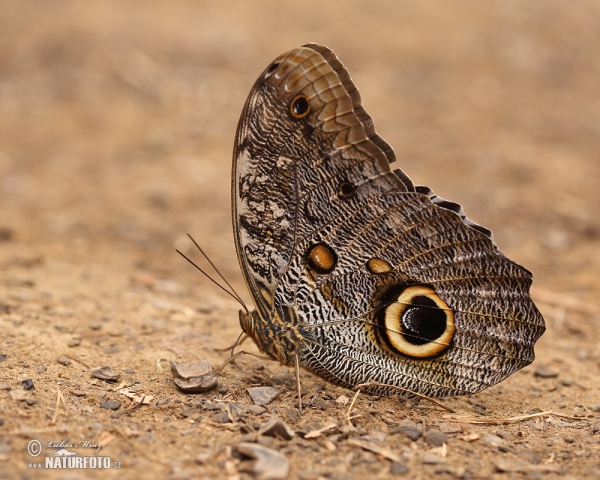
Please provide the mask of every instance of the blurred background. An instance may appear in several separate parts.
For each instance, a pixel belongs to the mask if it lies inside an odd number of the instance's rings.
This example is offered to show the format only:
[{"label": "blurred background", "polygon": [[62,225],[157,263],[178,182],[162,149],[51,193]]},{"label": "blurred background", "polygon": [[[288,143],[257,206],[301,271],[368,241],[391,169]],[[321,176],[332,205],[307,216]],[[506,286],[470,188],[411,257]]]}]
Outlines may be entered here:
[{"label": "blurred background", "polygon": [[330,46],[349,69],[380,134],[395,148],[399,166],[418,184],[427,184],[443,197],[461,203],[471,219],[492,229],[502,250],[537,274],[536,284],[557,291],[571,290],[591,300],[598,288],[600,265],[600,4],[594,0],[569,3],[558,0],[518,1],[305,1],[301,2],[117,1],[1,1],[0,6],[0,209],[1,249],[29,249],[88,262],[117,249],[159,263],[179,261],[173,251],[188,231],[200,241],[224,272],[240,279],[231,234],[230,203],[231,154],[236,125],[245,99],[258,74],[281,52],[311,41]]},{"label": "blurred background", "polygon": [[[237,121],[256,76],[280,53],[312,41],[331,47],[350,71],[380,135],[396,149],[397,163],[416,183],[430,186],[439,196],[462,204],[470,219],[491,229],[502,252],[535,273],[532,295],[549,326],[536,348],[537,363],[477,397],[452,401],[465,413],[486,403],[491,415],[508,417],[545,409],[590,418],[571,427],[560,419],[513,425],[516,441],[506,450],[542,467],[556,465],[578,478],[597,477],[598,390],[600,370],[600,5],[597,0],[416,0],[190,1],[0,0],[0,363],[1,405],[0,468],[7,478],[28,478],[27,432],[47,431],[56,438],[98,439],[120,423],[99,401],[124,397],[90,376],[86,367],[108,365],[157,401],[122,418],[123,425],[132,423],[132,439],[117,439],[102,451],[125,463],[113,476],[136,478],[139,469],[156,478],[222,477],[222,465],[239,439],[238,431],[205,426],[191,431],[187,410],[205,400],[176,392],[168,369],[158,370],[159,359],[191,361],[206,357],[216,367],[228,355],[214,350],[232,344],[240,333],[236,305],[174,252],[176,247],[198,258],[185,234],[191,233],[248,302],[233,244],[230,203],[231,159]],[[295,405],[293,378],[285,367],[246,356],[220,378],[234,398],[245,404],[248,385],[270,385],[277,371],[291,378],[272,412],[285,412]],[[344,478],[350,453],[347,446],[335,451],[312,446],[289,452],[293,472],[309,472],[301,478]],[[492,444],[452,443],[448,463],[468,468],[467,476],[498,478],[493,462],[502,457]],[[357,404],[366,428],[388,428],[372,416],[371,401],[362,395]],[[390,470],[371,453],[372,459],[351,466],[358,476]],[[9,398],[25,378],[36,383],[28,405]],[[327,413],[310,408],[301,422],[316,418],[328,426],[342,410],[338,405]],[[415,476],[430,479],[436,466],[421,464],[417,454],[409,464]],[[420,424],[435,425],[443,418],[436,409],[413,418]],[[400,418],[415,413],[393,403],[379,403]],[[317,392],[319,379],[303,372],[302,385]],[[198,454],[218,455],[203,465]],[[531,469],[527,477],[536,478],[543,470]],[[67,402],[60,414],[61,387]]]}]

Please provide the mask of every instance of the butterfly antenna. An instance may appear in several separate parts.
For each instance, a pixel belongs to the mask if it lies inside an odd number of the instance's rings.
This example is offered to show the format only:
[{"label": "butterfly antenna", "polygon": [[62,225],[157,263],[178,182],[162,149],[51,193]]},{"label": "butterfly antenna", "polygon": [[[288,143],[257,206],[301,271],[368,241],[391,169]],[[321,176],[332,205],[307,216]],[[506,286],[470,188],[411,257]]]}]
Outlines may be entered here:
[{"label": "butterfly antenna", "polygon": [[214,264],[191,235],[187,234],[190,239],[216,272],[219,276],[225,283],[233,293],[241,305],[242,305],[248,314],[249,312],[243,301],[232,286],[227,280],[220,272]]},{"label": "butterfly antenna", "polygon": [[[205,276],[218,287],[238,302],[248,314],[250,312],[245,304],[233,289],[230,284],[226,281],[218,271],[214,265],[209,261],[215,270],[219,275],[233,291],[233,293],[224,287],[215,280],[205,271],[200,267],[193,261],[183,253],[180,250],[176,249],[177,253],[178,253]],[[207,260],[209,258],[201,251]]]}]

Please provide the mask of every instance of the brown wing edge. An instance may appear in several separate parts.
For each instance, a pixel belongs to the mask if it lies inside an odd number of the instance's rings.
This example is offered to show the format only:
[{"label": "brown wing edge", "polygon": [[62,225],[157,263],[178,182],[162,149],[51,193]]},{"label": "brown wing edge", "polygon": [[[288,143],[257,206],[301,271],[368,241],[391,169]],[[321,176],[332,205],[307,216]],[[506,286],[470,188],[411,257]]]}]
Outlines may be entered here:
[{"label": "brown wing edge", "polygon": [[[311,49],[322,55],[339,77],[344,88],[350,97],[355,113],[362,124],[367,137],[379,148],[383,151],[389,163],[395,162],[396,158],[393,148],[381,137],[376,132],[372,118],[363,107],[360,93],[352,80],[348,71],[332,50],[325,46],[314,43],[304,44],[303,47]],[[414,185],[411,179],[402,171],[398,169],[396,175],[406,187],[408,191],[415,191]]]}]

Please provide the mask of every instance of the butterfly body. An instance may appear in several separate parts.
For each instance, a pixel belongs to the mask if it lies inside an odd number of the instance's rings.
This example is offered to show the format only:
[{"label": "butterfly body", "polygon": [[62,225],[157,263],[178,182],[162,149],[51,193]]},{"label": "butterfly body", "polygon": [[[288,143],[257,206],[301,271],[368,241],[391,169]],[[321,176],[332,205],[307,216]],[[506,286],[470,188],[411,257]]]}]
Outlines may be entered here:
[{"label": "butterfly body", "polygon": [[243,329],[265,353],[286,365],[299,364],[330,382],[348,387],[371,381],[388,386],[370,388],[375,393],[390,393],[393,386],[432,396],[472,394],[498,382],[534,360],[533,346],[546,327],[529,294],[532,274],[503,255],[495,245],[490,231],[469,221],[459,205],[441,199],[427,187],[415,187],[404,171],[389,169],[395,158],[392,148],[378,135],[345,68],[328,48],[312,44],[291,51],[277,58],[257,80],[244,107],[236,136],[232,177],[233,219],[238,258],[256,310],[239,318]]}]

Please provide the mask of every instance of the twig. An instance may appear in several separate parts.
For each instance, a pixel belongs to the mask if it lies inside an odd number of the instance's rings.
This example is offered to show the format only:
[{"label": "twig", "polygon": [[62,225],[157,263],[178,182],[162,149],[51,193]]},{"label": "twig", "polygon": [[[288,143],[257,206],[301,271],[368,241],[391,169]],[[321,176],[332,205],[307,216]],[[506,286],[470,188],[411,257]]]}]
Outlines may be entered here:
[{"label": "twig", "polygon": [[130,440],[126,435],[120,428],[113,424],[112,428],[116,432],[135,450],[143,457],[149,461],[157,463],[163,466],[168,466],[168,463],[158,460],[154,457],[150,456],[146,451],[146,450],[141,448],[138,444]]},{"label": "twig", "polygon": [[491,425],[502,424],[516,423],[533,418],[553,416],[579,421],[586,419],[582,417],[575,417],[558,413],[551,411],[540,412],[518,416],[505,418],[491,419],[480,419],[469,417],[465,417],[445,416],[445,418],[451,418],[451,419],[468,423],[473,424]]},{"label": "twig", "polygon": [[63,354],[63,356],[73,360],[81,364],[85,367],[89,369],[92,368],[80,359],[72,355],[67,354]]},{"label": "twig", "polygon": [[57,387],[57,397],[54,414],[52,419],[50,423],[51,425],[55,425],[59,414],[59,410],[61,402],[66,409],[66,404],[62,393],[60,389],[60,388]]},{"label": "twig", "polygon": [[354,389],[360,389],[364,387],[379,386],[395,389],[408,394],[416,396],[422,399],[430,402],[451,413],[455,413],[455,410],[445,405],[441,402],[437,400],[432,398],[412,391],[404,388],[392,385],[375,382],[370,381],[356,386],[355,385]]},{"label": "twig", "polygon": [[350,415],[354,405],[360,393],[361,389],[359,388],[358,388],[352,400],[348,409],[347,416],[347,420],[350,426],[353,427],[355,426],[352,423],[352,419],[357,417],[351,417]]}]

